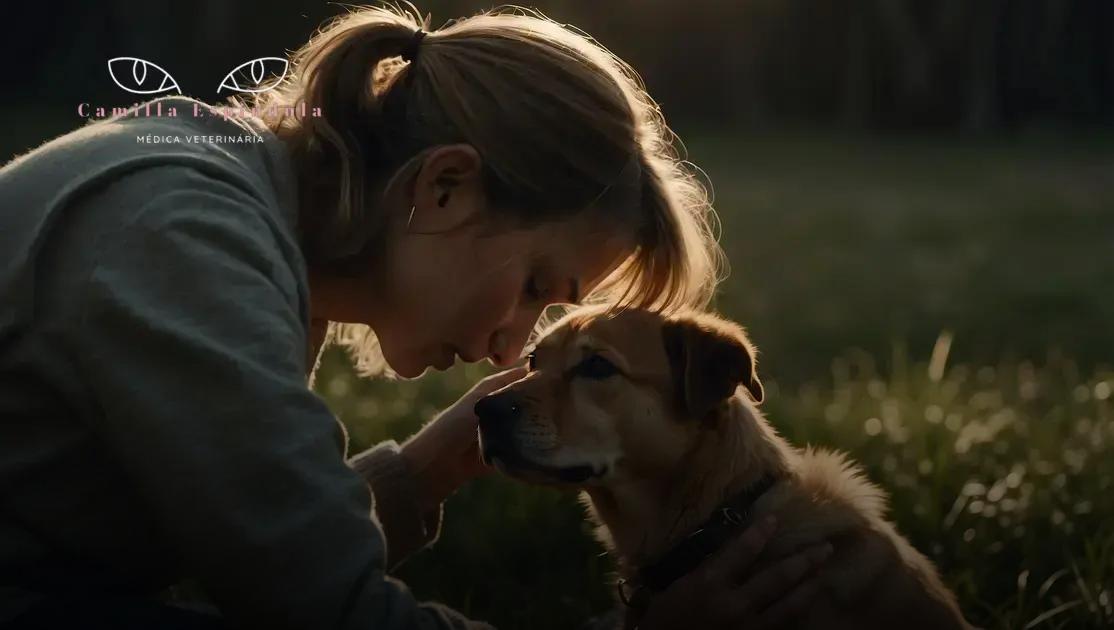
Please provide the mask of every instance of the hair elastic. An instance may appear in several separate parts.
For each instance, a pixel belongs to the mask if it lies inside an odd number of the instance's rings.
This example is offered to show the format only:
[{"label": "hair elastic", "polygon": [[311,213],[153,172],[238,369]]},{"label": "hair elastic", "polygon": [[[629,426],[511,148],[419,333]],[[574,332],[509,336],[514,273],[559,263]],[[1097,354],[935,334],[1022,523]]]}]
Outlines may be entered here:
[{"label": "hair elastic", "polygon": [[420,49],[419,45],[428,33],[422,29],[418,29],[413,36],[403,47],[400,53],[402,59],[409,62],[413,62],[416,58]]}]

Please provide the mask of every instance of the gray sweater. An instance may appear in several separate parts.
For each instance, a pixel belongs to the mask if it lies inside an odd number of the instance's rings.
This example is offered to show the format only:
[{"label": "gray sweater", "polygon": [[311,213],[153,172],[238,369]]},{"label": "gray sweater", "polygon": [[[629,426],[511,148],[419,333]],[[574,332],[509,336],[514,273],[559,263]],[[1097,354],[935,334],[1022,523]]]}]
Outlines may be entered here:
[{"label": "gray sweater", "polygon": [[85,125],[7,163],[0,177],[0,626],[50,593],[72,591],[157,595],[184,577],[194,580],[232,623],[244,627],[377,629],[489,628],[435,604],[421,604],[386,570],[437,537],[441,513],[420,514],[410,476],[393,441],[346,460],[347,436],[324,402],[306,386],[309,316],[306,268],[296,238],[296,181],[282,143],[256,118],[225,119],[199,100],[161,97],[163,116],[122,116]]}]

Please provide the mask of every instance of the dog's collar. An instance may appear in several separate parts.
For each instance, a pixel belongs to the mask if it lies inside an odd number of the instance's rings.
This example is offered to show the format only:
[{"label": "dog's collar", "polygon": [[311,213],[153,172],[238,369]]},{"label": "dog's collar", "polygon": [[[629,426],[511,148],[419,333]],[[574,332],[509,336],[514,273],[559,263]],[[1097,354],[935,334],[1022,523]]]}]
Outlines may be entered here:
[{"label": "dog's collar", "polygon": [[640,568],[634,580],[619,580],[617,585],[620,598],[626,606],[644,609],[652,592],[663,590],[675,581],[690,572],[708,556],[718,551],[729,538],[750,521],[751,510],[755,502],[775,485],[780,478],[772,474],[767,474],[715,511],[712,516],[691,534],[667,552],[655,563]]}]

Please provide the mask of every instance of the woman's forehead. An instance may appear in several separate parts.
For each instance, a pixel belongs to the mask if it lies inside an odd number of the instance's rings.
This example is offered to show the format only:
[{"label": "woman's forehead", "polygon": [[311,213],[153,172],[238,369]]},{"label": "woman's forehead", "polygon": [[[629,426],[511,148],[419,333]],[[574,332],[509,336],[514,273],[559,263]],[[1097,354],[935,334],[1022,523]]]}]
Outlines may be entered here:
[{"label": "woman's forehead", "polygon": [[582,297],[634,252],[634,235],[608,224],[596,217],[578,216],[537,225],[527,229],[519,229],[504,233],[498,248],[504,251],[516,251],[519,255],[513,256],[529,266],[536,267],[555,276],[563,283],[567,279],[578,283]]},{"label": "woman's forehead", "polygon": [[611,258],[625,251],[633,251],[633,236],[616,227],[606,225],[601,222],[593,222],[576,219],[549,226],[540,226],[534,233],[534,251],[562,260],[590,262],[602,258]]},{"label": "woman's forehead", "polygon": [[608,218],[594,213],[582,212],[567,219],[538,227],[537,236],[555,246],[565,248],[583,248],[587,247],[604,248],[612,248],[633,247],[634,237],[634,230],[623,226]]},{"label": "woman's forehead", "polygon": [[577,225],[568,225],[559,230],[539,233],[542,238],[537,241],[540,256],[562,274],[576,280],[579,285],[581,297],[588,293],[633,252],[633,237],[615,229],[605,230],[598,225],[594,227],[581,223]]}]

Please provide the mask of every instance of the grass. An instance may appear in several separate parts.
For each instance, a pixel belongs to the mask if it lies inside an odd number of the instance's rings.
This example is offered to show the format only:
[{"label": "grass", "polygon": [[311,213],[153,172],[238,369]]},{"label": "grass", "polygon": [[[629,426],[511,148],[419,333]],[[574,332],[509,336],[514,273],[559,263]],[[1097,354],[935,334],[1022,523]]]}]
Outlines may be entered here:
[{"label": "grass", "polygon": [[816,137],[804,134],[693,143],[692,158],[705,167],[715,186],[717,206],[723,217],[723,241],[733,272],[723,287],[719,307],[749,326],[772,371],[783,378],[809,378],[826,371],[829,360],[849,347],[860,347],[885,360],[894,344],[904,344],[915,354],[926,355],[942,328],[955,333],[954,353],[960,360],[991,364],[1004,356],[1041,359],[1049,349],[1061,349],[1088,367],[1111,360],[1114,329],[1114,259],[1104,255],[1114,238],[1114,179],[1107,176],[1114,164],[1114,140],[1045,138],[985,141],[927,138],[880,139]]},{"label": "grass", "polygon": [[[1114,141],[1104,137],[971,140],[925,138],[869,139],[800,133],[753,137],[731,135],[689,143],[690,157],[712,177],[732,273],[722,286],[717,308],[746,326],[760,351],[760,371],[768,388],[767,414],[795,444],[810,443],[848,450],[890,494],[893,518],[918,548],[937,562],[970,619],[989,628],[1101,628],[1114,623],[1114,431],[1114,369],[1114,259],[1107,254],[1114,239]],[[441,541],[403,566],[399,575],[423,598],[437,599],[505,628],[577,628],[614,605],[607,577],[612,565],[587,530],[576,497],[492,477],[466,487],[449,499]],[[366,382],[355,379],[338,353],[329,356],[318,386],[348,425],[357,448],[388,437],[402,439],[487,371],[470,365],[415,382]]]},{"label": "grass", "polygon": [[1114,620],[1114,504],[1102,498],[1114,488],[1114,372],[1084,376],[1072,361],[1056,358],[1039,367],[1027,361],[978,367],[959,365],[947,370],[932,370],[929,363],[909,365],[899,356],[891,373],[880,374],[869,356],[858,354],[834,361],[831,382],[821,387],[810,384],[776,393],[768,411],[781,431],[795,443],[828,444],[851,452],[866,465],[870,477],[890,491],[892,514],[901,530],[940,566],[970,618],[992,628],[1108,627]]},{"label": "grass", "polygon": [[[928,362],[910,363],[898,353],[892,372],[880,373],[872,356],[856,351],[834,360],[828,378],[791,387],[769,378],[765,410],[778,429],[796,444],[820,444],[847,450],[865,465],[871,478],[890,491],[892,514],[901,530],[942,568],[945,578],[959,596],[969,618],[989,628],[1102,628],[1114,623],[1114,503],[1103,499],[1114,489],[1114,372],[1085,375],[1068,359],[1054,359],[1039,367],[1027,361],[979,367],[964,365],[931,369]],[[505,628],[573,628],[612,606],[608,581],[611,564],[590,536],[574,496],[493,477],[468,486],[449,499],[442,538],[432,550],[416,555],[399,574],[422,597],[441,600]],[[333,376],[346,399],[340,406],[368,404],[392,392],[406,399],[428,398],[446,404],[471,375],[459,369],[460,382],[439,389],[428,381],[391,384],[356,382],[345,376]],[[406,434],[411,426],[403,403],[392,409],[378,409],[387,418],[355,437],[365,444]]]}]

